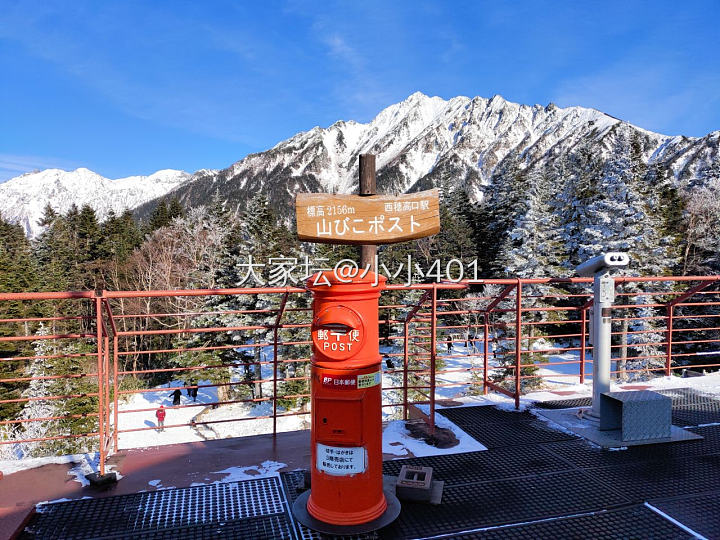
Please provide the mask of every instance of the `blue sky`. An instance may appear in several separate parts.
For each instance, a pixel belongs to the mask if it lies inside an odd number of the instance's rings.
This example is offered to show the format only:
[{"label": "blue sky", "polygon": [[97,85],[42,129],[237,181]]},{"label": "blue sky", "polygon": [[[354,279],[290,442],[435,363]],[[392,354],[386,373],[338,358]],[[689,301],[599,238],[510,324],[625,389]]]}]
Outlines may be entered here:
[{"label": "blue sky", "polygon": [[720,127],[720,1],[655,2],[427,2],[419,1],[305,2],[141,1],[113,2],[0,0],[0,181],[32,169],[87,167],[111,178],[149,173],[162,168],[221,168],[315,125],[326,126],[342,118],[368,122],[383,108],[417,91],[448,98],[458,95],[489,97],[497,93],[514,102],[589,106],[661,133],[701,136]]}]

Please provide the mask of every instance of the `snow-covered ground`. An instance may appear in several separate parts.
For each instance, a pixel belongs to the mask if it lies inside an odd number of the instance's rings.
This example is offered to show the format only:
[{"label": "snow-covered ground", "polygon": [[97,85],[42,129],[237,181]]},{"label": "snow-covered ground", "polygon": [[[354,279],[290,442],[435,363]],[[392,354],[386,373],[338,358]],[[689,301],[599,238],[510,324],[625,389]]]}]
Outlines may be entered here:
[{"label": "snow-covered ground", "polygon": [[[272,415],[272,402],[237,403],[213,407],[209,404],[218,401],[218,388],[200,388],[195,402],[182,390],[180,409],[172,406],[172,389],[185,384],[180,379],[151,391],[138,393],[121,402],[118,418],[120,449],[138,448],[222,438],[238,437],[272,432],[272,418],[261,418]],[[482,381],[473,379],[471,369],[482,366],[482,357],[477,348],[456,344],[451,352],[452,358],[443,358],[443,368],[437,376],[437,407],[442,408],[442,400],[449,400],[466,405],[495,405],[506,408],[514,408],[514,402],[506,396],[492,392],[485,396],[476,395]],[[521,397],[522,409],[536,401],[560,399],[566,396],[589,396],[592,392],[592,366],[586,362],[586,383],[579,384],[579,352],[572,351],[549,356],[549,362],[537,364],[544,386]],[[461,444],[449,450],[439,450],[411,437],[398,417],[401,407],[383,407],[383,419],[386,423],[383,452],[400,456],[410,453],[417,456],[432,455],[437,453],[481,450],[485,448],[439,414],[436,418],[438,426],[452,428]],[[657,376],[646,381],[612,383],[612,390],[623,390],[622,386],[643,384],[653,389],[692,387],[707,393],[720,395],[720,372],[689,378]],[[0,469],[7,474],[21,468],[29,468],[49,463],[84,463],[83,471],[92,465],[93,460],[82,455],[44,458],[0,463]],[[310,414],[294,414],[277,419],[277,431],[291,431],[309,428]],[[383,388],[402,386],[402,373],[389,373],[383,360]],[[162,404],[166,410],[165,429],[158,432],[155,413]],[[384,391],[383,403],[387,404],[401,400],[401,391]],[[272,347],[264,347],[259,358],[264,362],[272,362]],[[262,378],[272,379],[272,363],[262,364]],[[263,396],[272,396],[272,383],[263,383]],[[232,376],[233,381],[240,381],[245,374],[239,369]],[[399,351],[389,347],[380,347],[381,355]],[[444,344],[440,353],[446,353]],[[398,365],[398,356],[392,360]],[[496,365],[491,357],[490,366]],[[200,385],[211,383],[201,380]],[[278,413],[287,412],[279,407]]]},{"label": "snow-covered ground", "polygon": [[400,457],[412,455],[418,457],[487,450],[487,448],[444,417],[436,414],[435,423],[437,427],[448,429],[453,432],[458,441],[457,445],[450,448],[440,448],[428,445],[423,441],[412,437],[406,428],[404,420],[395,420],[388,423],[383,431],[383,453]]},{"label": "snow-covered ground", "polygon": [[[272,418],[262,418],[272,415],[272,402],[238,403],[211,407],[207,404],[218,400],[217,388],[200,388],[195,404],[183,390],[181,405],[190,407],[172,408],[171,394],[174,387],[183,385],[182,381],[176,381],[155,391],[136,394],[121,405],[120,411],[140,410],[136,412],[118,414],[120,430],[135,430],[120,434],[119,448],[136,448],[220,438],[239,437],[272,432]],[[506,396],[493,393],[480,397],[471,395],[478,391],[482,381],[473,379],[471,368],[481,367],[483,359],[477,348],[455,343],[449,357],[442,358],[443,367],[436,377],[437,387],[436,397],[438,401],[447,400],[471,404],[499,404],[513,403]],[[579,395],[592,395],[592,366],[588,357],[585,368],[586,384],[579,384],[579,352],[573,351],[549,356],[549,363],[536,363],[539,374],[543,376],[541,389],[524,395],[521,400],[523,404],[538,400],[559,399],[557,391],[570,392]],[[612,389],[617,390],[629,384],[645,384],[654,388],[693,387],[720,394],[720,373],[701,377],[687,378],[673,377],[655,377],[646,382],[614,383]],[[283,432],[309,428],[310,414],[292,414],[277,418],[277,430]],[[403,431],[401,424],[394,424],[400,412],[400,407],[383,407],[383,421],[390,422],[385,434],[389,441],[397,442]],[[261,352],[262,370],[263,379],[272,379],[272,347],[264,347]],[[402,373],[389,373],[383,360],[383,388],[402,386]],[[155,410],[162,404],[167,410],[166,429],[160,433],[156,429]],[[401,390],[384,391],[383,402],[385,405],[401,400]],[[411,453],[435,451],[413,449],[413,443],[405,440],[398,452],[408,449]],[[272,383],[263,383],[263,396],[272,396]],[[379,349],[381,354],[397,353],[397,349],[384,346]],[[233,381],[241,381],[243,374],[239,368],[232,376]],[[440,354],[448,354],[443,343]],[[491,356],[490,367],[497,366]],[[288,412],[278,407],[279,414]],[[393,363],[398,363],[398,357],[393,357]],[[186,425],[194,420],[196,425]],[[460,441],[465,440],[461,432]]]},{"label": "snow-covered ground", "polygon": [[[273,433],[273,418],[256,418],[266,416],[272,416],[273,408],[271,400],[254,404],[240,403],[221,406],[213,410],[208,410],[207,414],[203,416],[203,421],[218,422],[206,425],[216,438],[238,437],[268,433]],[[281,416],[277,418],[277,432],[295,431],[302,429],[309,429],[310,414],[294,414],[290,416]],[[286,412],[278,406],[278,415]]]},{"label": "snow-covered ground", "polygon": [[[174,387],[185,385],[181,381],[174,381],[168,385],[164,385],[156,391],[134,394],[126,401],[120,403],[118,417],[118,446],[122,449],[162,445],[205,440],[203,436],[195,429],[190,426],[171,427],[175,425],[188,424],[206,408],[203,404],[217,401],[217,388],[199,388],[196,403],[189,397],[186,391],[182,389],[181,404],[182,408],[172,408],[173,399],[171,395]],[[164,431],[157,431],[156,410],[162,405],[166,410],[165,427]],[[199,384],[208,384],[206,380]],[[127,432],[124,430],[137,430]]]},{"label": "snow-covered ground", "polygon": [[[68,470],[68,474],[75,481],[79,483],[84,487],[90,484],[85,475],[93,473],[99,472],[99,453],[90,453],[43,457],[18,460],[12,460],[0,461],[0,471],[4,474],[11,474],[20,471],[44,466],[52,464],[70,464],[73,466]],[[118,478],[122,478],[121,474],[113,470],[114,465],[106,464],[106,472],[115,472]]]},{"label": "snow-covered ground", "polygon": [[[645,387],[649,390],[660,390],[676,388],[692,388],[704,393],[720,397],[720,372],[716,372],[697,377],[660,376],[644,381],[622,382],[611,382],[611,391],[630,391],[639,386]],[[583,384],[577,383],[566,384],[561,387],[552,386],[523,394],[520,399],[520,410],[524,410],[536,402],[582,397],[590,397],[592,393],[592,382],[587,382]],[[464,396],[455,398],[453,406],[492,405],[509,410],[515,410],[514,400],[502,394],[491,392],[484,396]],[[436,409],[446,408],[440,403],[436,403]],[[427,406],[421,405],[421,409],[428,412]],[[562,394],[557,394],[558,390],[562,390]]]}]

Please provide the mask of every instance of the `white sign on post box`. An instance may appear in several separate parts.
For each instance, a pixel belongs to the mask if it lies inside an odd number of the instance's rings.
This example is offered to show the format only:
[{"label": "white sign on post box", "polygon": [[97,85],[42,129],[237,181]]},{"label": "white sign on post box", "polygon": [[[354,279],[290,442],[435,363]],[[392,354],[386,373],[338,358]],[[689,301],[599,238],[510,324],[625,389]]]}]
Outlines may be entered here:
[{"label": "white sign on post box", "polygon": [[316,463],[317,469],[331,475],[340,476],[344,476],[361,473],[365,472],[367,463],[367,453],[364,447],[338,447],[328,446],[321,443],[317,443],[316,448]]}]

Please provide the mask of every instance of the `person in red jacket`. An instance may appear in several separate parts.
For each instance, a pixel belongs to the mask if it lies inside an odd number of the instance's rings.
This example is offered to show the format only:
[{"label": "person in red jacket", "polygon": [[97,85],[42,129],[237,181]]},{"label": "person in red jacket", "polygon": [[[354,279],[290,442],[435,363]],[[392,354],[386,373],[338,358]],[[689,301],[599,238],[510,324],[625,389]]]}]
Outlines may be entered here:
[{"label": "person in red jacket", "polygon": [[166,411],[163,406],[164,405],[160,405],[160,407],[156,412],[156,417],[158,421],[158,425],[159,431],[164,431],[164,422],[166,415]]}]

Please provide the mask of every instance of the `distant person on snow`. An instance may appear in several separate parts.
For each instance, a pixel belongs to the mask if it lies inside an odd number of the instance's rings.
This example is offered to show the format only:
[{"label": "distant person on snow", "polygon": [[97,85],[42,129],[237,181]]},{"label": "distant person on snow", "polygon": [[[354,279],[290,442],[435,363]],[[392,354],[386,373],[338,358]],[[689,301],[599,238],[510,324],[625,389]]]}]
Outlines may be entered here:
[{"label": "distant person on snow", "polygon": [[173,406],[177,406],[180,405],[181,399],[181,390],[177,389],[169,395],[169,397],[173,397]]},{"label": "distant person on snow", "polygon": [[159,431],[164,431],[164,422],[166,415],[166,411],[163,406],[164,405],[160,405],[160,407],[156,412],[156,419],[157,417]]},{"label": "distant person on snow", "polygon": [[450,352],[454,349],[453,348],[452,336],[448,334],[446,342],[447,344],[447,351]]},{"label": "distant person on snow", "polygon": [[193,402],[195,402],[198,394],[198,387],[194,387],[189,389],[189,394],[191,398],[192,396]]}]

